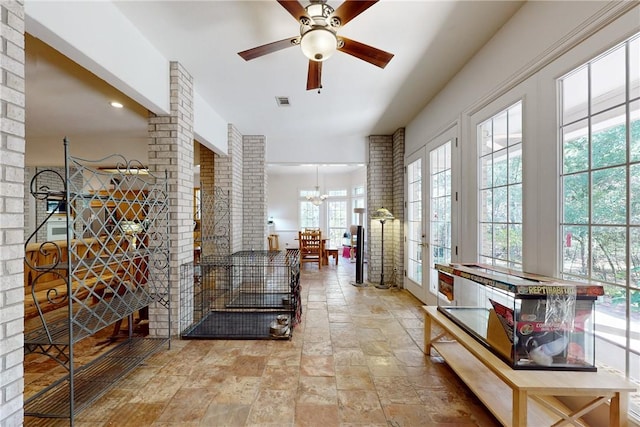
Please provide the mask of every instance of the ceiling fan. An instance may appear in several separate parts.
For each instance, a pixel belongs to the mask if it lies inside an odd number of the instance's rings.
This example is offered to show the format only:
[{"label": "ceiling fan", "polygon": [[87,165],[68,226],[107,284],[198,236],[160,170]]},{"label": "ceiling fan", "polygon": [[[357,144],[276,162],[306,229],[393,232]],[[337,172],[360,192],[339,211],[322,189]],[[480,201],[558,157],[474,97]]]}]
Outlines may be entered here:
[{"label": "ceiling fan", "polygon": [[307,90],[322,89],[321,81],[322,63],[327,59],[337,50],[348,54],[382,68],[387,65],[394,55],[371,46],[337,35],[337,30],[376,3],[379,0],[345,0],[336,10],[327,4],[325,0],[311,0],[310,4],[304,7],[296,0],[277,0],[300,24],[300,35],[267,44],[237,53],[247,61],[293,46],[299,45],[303,53],[309,60],[307,83]]}]

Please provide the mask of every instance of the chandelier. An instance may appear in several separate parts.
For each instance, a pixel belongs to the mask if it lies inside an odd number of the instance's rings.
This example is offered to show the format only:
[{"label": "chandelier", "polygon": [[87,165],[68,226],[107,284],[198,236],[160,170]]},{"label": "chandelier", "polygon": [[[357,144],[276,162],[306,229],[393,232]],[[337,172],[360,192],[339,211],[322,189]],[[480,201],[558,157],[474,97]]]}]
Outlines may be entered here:
[{"label": "chandelier", "polygon": [[321,194],[318,183],[318,167],[316,167],[316,182],[315,191],[313,195],[307,195],[306,198],[309,201],[314,205],[317,206],[321,205],[324,201],[326,199],[329,197],[327,194]]}]

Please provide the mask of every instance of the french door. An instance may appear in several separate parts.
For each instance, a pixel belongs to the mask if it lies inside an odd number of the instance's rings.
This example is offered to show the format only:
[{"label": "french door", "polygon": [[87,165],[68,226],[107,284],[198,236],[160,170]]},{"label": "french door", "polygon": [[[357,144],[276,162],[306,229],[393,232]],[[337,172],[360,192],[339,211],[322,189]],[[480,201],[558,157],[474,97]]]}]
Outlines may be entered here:
[{"label": "french door", "polygon": [[453,152],[455,145],[455,138],[453,129],[434,140],[407,158],[406,188],[407,192],[407,234],[405,256],[406,273],[404,287],[424,303],[433,304],[437,303],[437,272],[434,267],[436,263],[450,263],[455,252],[452,236],[453,235],[454,199],[452,172]]}]

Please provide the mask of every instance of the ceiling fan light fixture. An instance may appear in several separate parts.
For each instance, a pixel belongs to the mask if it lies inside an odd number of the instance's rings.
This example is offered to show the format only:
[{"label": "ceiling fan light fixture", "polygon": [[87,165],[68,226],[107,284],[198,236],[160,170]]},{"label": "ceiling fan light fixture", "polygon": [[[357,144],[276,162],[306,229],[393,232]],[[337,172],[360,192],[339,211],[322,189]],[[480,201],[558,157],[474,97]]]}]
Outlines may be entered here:
[{"label": "ceiling fan light fixture", "polygon": [[309,59],[315,61],[323,61],[329,58],[337,49],[337,45],[338,43],[336,35],[334,32],[324,27],[315,27],[303,34],[300,43],[303,54]]}]

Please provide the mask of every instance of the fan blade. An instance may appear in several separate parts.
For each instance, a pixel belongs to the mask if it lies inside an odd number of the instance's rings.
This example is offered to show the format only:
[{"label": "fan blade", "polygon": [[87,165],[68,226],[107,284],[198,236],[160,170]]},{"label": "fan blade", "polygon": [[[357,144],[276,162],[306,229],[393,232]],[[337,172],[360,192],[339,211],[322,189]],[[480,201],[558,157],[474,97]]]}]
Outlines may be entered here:
[{"label": "fan blade", "polygon": [[376,48],[350,39],[343,37],[338,37],[345,43],[339,50],[343,52],[382,68],[385,68],[394,55]]},{"label": "fan blade", "polygon": [[351,20],[366,10],[374,4],[378,2],[378,0],[371,0],[367,1],[359,0],[345,0],[338,8],[334,13],[333,16],[338,17],[341,22],[341,26],[345,25]]},{"label": "fan blade", "polygon": [[254,59],[261,56],[281,50],[298,44],[297,42],[300,37],[292,37],[267,44],[243,51],[238,53],[241,57],[247,61]]},{"label": "fan blade", "polygon": [[321,82],[322,62],[309,60],[308,76],[307,81],[307,90],[319,89],[322,87]]},{"label": "fan blade", "polygon": [[296,0],[278,0],[278,3],[283,7],[299,22],[300,18],[307,15],[305,8]]}]

